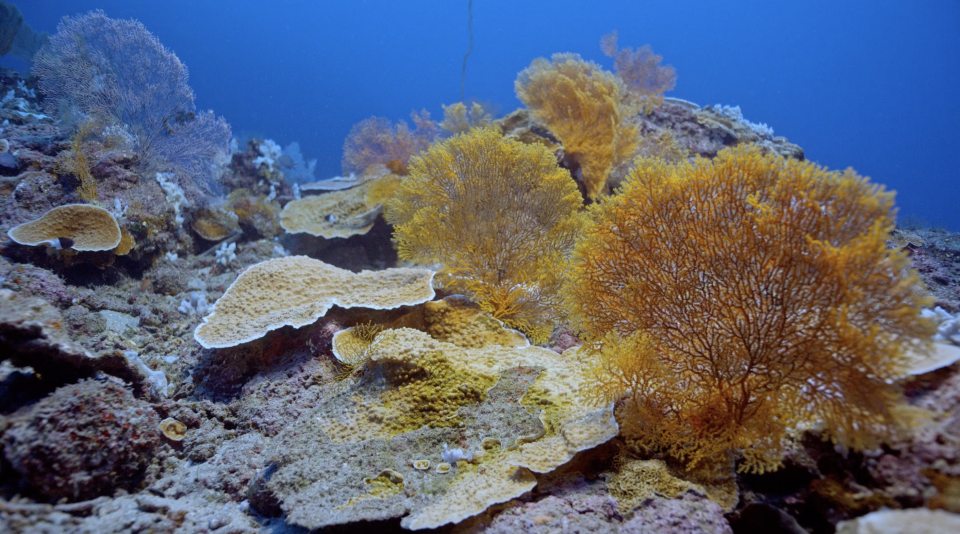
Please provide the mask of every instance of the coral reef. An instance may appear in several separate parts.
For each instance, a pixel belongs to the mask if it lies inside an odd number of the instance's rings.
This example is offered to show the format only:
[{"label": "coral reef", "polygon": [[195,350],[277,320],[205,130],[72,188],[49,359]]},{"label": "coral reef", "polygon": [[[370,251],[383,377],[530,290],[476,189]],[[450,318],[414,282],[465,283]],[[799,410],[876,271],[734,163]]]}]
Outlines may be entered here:
[{"label": "coral reef", "polygon": [[567,155],[576,160],[582,172],[581,178],[588,198],[594,200],[604,193],[608,176],[613,168],[634,152],[637,141],[637,126],[626,119],[638,110],[630,101],[624,83],[614,75],[601,69],[599,65],[582,59],[576,54],[555,54],[549,61],[541,57],[533,61],[530,66],[519,74],[515,84],[517,96],[535,118],[545,124],[563,143]]},{"label": "coral reef", "polygon": [[[433,529],[443,532],[829,532],[951,522],[960,511],[960,236],[902,221],[894,233],[891,197],[849,171],[835,174],[803,162],[805,152],[734,106],[702,106],[665,96],[676,76],[648,47],[621,50],[607,37],[616,75],[569,53],[535,61],[514,84],[527,106],[494,121],[491,106],[464,102],[448,105],[440,125],[417,113],[412,127],[373,117],[356,125],[344,144],[344,176],[318,181],[296,142],[285,147],[263,136],[231,141],[225,121],[196,111],[183,64],[138,23],[94,12],[65,19],[28,78],[0,68],[0,230],[12,238],[0,244],[0,532],[276,532]],[[0,52],[11,43],[0,26]],[[937,300],[924,300],[920,280]]]},{"label": "coral reef", "polygon": [[694,463],[737,449],[745,457],[741,469],[761,472],[779,467],[788,427],[821,419],[832,437],[845,445],[862,448],[897,426],[894,407],[899,397],[892,380],[902,376],[906,348],[929,341],[934,325],[919,314],[928,301],[905,254],[885,248],[886,237],[893,226],[892,196],[851,171],[829,172],[807,163],[784,160],[747,147],[723,151],[713,160],[670,166],[655,160],[639,160],[619,194],[591,208],[585,236],[577,245],[564,294],[575,325],[598,344],[590,347],[599,359],[597,388],[604,401],[628,396],[623,412],[625,434],[654,450],[663,450]]},{"label": "coral reef", "polygon": [[495,129],[478,129],[431,147],[429,153],[413,160],[410,176],[404,180],[395,198],[387,203],[388,222],[395,225],[395,238],[401,258],[422,265],[441,264],[440,278],[445,287],[466,293],[495,317],[539,340],[545,340],[552,330],[557,308],[560,280],[554,268],[571,247],[579,227],[577,214],[581,201],[573,180],[557,166],[552,155],[542,147],[524,144],[502,137]]}]

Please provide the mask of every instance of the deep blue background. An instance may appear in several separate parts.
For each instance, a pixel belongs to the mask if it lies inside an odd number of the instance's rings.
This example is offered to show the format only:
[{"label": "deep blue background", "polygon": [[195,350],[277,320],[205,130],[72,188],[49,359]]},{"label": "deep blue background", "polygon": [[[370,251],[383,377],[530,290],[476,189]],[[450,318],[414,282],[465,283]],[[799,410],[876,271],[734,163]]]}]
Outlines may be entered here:
[{"label": "deep blue background", "polygon": [[[621,46],[651,45],[678,73],[677,89],[668,95],[700,103],[740,105],[747,120],[769,123],[777,133],[804,148],[809,158],[831,168],[851,167],[896,191],[901,214],[917,214],[933,224],[960,232],[960,18],[960,3],[953,0],[908,2],[888,0],[773,2],[767,0],[642,2],[633,0],[555,1],[474,0],[475,49],[468,64],[466,97],[501,105],[503,114],[519,106],[513,91],[515,75],[536,57],[572,51],[611,67],[598,48],[599,36],[617,28]],[[137,18],[187,65],[199,108],[212,108],[232,124],[235,134],[258,134],[285,144],[299,140],[306,158],[319,158],[317,178],[339,174],[342,143],[352,124],[372,115],[405,120],[413,109],[426,108],[439,119],[442,105],[459,101],[461,59],[467,48],[467,0],[218,1],[210,0],[23,0],[16,2],[33,28],[53,32],[60,17],[100,8],[113,18]],[[6,57],[2,64],[17,65]]]}]

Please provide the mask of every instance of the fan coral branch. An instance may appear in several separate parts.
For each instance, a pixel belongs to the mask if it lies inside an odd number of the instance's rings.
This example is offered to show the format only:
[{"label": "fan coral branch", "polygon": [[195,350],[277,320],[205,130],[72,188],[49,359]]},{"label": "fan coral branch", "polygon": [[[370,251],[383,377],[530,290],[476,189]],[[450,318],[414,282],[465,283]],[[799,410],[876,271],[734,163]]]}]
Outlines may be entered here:
[{"label": "fan coral branch", "polygon": [[661,66],[662,56],[655,54],[649,45],[645,45],[635,50],[631,48],[617,49],[617,31],[601,37],[601,50],[609,57],[614,57],[614,70],[630,90],[638,94],[642,99],[644,112],[649,114],[663,103],[663,93],[674,89],[676,85],[676,71],[672,65]]},{"label": "fan coral branch", "polygon": [[444,116],[443,121],[439,124],[440,128],[453,134],[465,133],[474,128],[490,126],[492,121],[492,115],[485,110],[479,103],[473,102],[468,113],[467,106],[461,102],[446,106],[442,106],[444,111]]},{"label": "fan coral branch", "polygon": [[46,108],[50,114],[66,120],[73,114],[91,118],[106,125],[124,124],[136,141],[136,149],[144,166],[163,170],[172,165],[190,174],[211,178],[210,162],[228,150],[230,129],[226,122],[209,112],[195,113],[194,93],[187,84],[187,70],[174,53],[166,48],[138,21],[109,19],[100,10],[74,17],[65,17],[58,26],[58,31],[35,56],[34,72],[39,78],[39,86],[46,96]]},{"label": "fan coral branch", "polygon": [[395,174],[405,175],[409,172],[407,167],[409,158],[427,149],[437,134],[438,124],[431,120],[429,112],[424,110],[419,114],[412,112],[411,117],[416,127],[412,131],[403,120],[395,128],[388,119],[379,117],[370,117],[353,126],[344,143],[342,166],[345,174],[351,172],[362,173],[369,167],[375,164],[385,165]]},{"label": "fan coral branch", "polygon": [[436,145],[425,154],[412,160],[410,176],[403,181],[396,197],[387,203],[388,222],[395,225],[395,238],[401,258],[423,265],[442,264],[440,276],[449,288],[467,293],[485,309],[509,325],[523,330],[536,340],[544,340],[550,333],[557,309],[560,281],[556,266],[571,248],[579,225],[578,211],[581,201],[576,185],[569,175],[557,166],[554,156],[540,145],[527,145],[504,138],[494,129],[479,128]]},{"label": "fan coral branch", "polygon": [[639,159],[619,194],[591,207],[588,225],[574,252],[564,293],[574,324],[590,339],[601,340],[598,393],[602,396],[628,395],[624,413],[632,420],[631,437],[643,445],[698,462],[723,450],[740,451],[746,460],[741,468],[761,472],[778,466],[788,429],[800,422],[824,421],[831,437],[857,449],[895,428],[898,391],[893,379],[900,376],[907,347],[929,340],[934,328],[919,312],[929,302],[905,253],[886,249],[885,240],[894,225],[893,195],[851,172],[829,172],[808,162],[788,161],[747,146],[722,151],[715,159],[670,165],[656,159]]},{"label": "fan coral branch", "polygon": [[535,59],[529,67],[520,73],[515,83],[515,89],[518,97],[538,120],[542,121],[563,142],[566,153],[580,164],[588,197],[595,200],[603,191],[610,171],[618,164],[633,154],[637,144],[638,127],[625,120],[638,110],[628,101],[626,88],[621,80],[592,62],[585,61],[575,54],[555,54],[550,62],[543,58]]}]

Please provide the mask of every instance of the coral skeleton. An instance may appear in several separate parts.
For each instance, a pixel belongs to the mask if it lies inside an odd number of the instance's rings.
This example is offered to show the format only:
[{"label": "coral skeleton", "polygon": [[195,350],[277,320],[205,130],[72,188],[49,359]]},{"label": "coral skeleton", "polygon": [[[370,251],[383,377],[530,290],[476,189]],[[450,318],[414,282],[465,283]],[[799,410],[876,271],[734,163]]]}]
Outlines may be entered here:
[{"label": "coral skeleton", "polygon": [[236,246],[236,242],[232,242],[228,244],[225,242],[220,244],[219,248],[215,250],[215,262],[224,266],[226,266],[237,258],[235,252]]},{"label": "coral skeleton", "polygon": [[469,462],[473,460],[473,453],[464,453],[463,449],[459,448],[453,449],[449,449],[447,444],[443,443],[443,451],[441,454],[441,459],[445,462],[452,464],[456,464],[459,460],[465,460]]},{"label": "coral skeleton", "polygon": [[178,227],[182,225],[184,218],[181,212],[182,208],[190,205],[185,195],[184,190],[174,181],[176,176],[172,173],[165,173],[157,172],[156,179],[166,195],[166,199],[173,209],[175,214],[174,219]]}]

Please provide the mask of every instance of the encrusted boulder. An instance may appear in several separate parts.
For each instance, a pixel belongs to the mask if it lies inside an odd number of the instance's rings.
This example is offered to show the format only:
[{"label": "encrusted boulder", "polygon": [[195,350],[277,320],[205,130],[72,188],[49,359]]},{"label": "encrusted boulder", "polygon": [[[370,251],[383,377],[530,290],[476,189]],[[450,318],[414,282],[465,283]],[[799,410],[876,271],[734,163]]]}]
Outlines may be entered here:
[{"label": "encrusted boulder", "polygon": [[118,488],[132,489],[140,479],[160,438],[158,417],[149,405],[136,399],[127,389],[111,380],[96,380],[90,379],[62,387],[36,404],[20,410],[10,417],[10,425],[2,437],[3,454],[27,485],[36,491],[54,499],[82,500],[113,493]]}]

